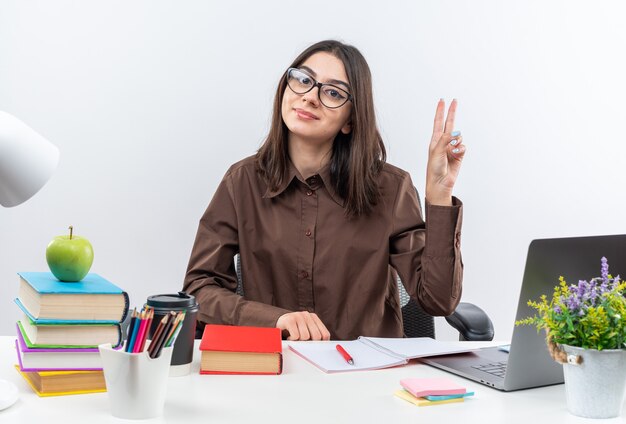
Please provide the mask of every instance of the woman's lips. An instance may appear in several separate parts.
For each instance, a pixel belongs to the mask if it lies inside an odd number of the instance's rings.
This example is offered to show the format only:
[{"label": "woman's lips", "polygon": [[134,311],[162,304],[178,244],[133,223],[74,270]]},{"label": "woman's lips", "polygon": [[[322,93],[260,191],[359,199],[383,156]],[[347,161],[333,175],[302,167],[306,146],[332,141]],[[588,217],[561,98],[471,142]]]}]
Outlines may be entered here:
[{"label": "woman's lips", "polygon": [[318,120],[319,118],[313,114],[302,109],[296,109],[298,108],[294,109],[294,110],[298,116],[299,117],[303,119],[312,120]]}]

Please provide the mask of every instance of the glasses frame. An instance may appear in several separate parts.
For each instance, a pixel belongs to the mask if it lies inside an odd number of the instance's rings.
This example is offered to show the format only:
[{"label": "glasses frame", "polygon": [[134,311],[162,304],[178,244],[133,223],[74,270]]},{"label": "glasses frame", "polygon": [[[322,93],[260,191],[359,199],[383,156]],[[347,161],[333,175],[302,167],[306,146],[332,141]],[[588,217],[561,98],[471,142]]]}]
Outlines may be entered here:
[{"label": "glasses frame", "polygon": [[[318,87],[318,98],[321,104],[325,107],[329,109],[335,109],[339,108],[343,106],[349,101],[353,101],[353,96],[349,92],[342,88],[334,84],[326,83],[321,83],[319,82],[307,72],[298,68],[289,68],[286,73],[286,79],[287,85],[291,91],[297,94],[301,94],[302,95],[308,93],[316,87]],[[340,90],[347,94],[345,101],[341,105],[337,106],[329,106],[325,104],[321,97],[321,92],[322,88],[327,86],[336,89]],[[289,84],[290,75],[292,71],[297,71],[303,73],[312,79],[313,83],[309,89],[303,92],[298,92],[293,89]]]}]

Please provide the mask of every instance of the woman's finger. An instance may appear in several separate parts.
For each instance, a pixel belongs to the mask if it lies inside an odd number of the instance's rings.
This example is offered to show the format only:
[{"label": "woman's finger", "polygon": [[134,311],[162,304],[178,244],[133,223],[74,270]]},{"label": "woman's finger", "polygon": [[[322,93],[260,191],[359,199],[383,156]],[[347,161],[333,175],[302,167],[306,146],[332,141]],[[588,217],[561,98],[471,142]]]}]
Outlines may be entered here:
[{"label": "woman's finger", "polygon": [[443,132],[444,128],[444,115],[445,103],[443,99],[440,99],[437,105],[433,128],[433,134],[439,134]]},{"label": "woman's finger", "polygon": [[451,157],[457,160],[461,160],[464,156],[466,151],[466,146],[461,144],[460,144],[456,146],[450,146],[449,149],[449,153]]},{"label": "woman's finger", "polygon": [[455,130],[454,129],[455,116],[457,107],[457,100],[455,99],[454,98],[449,107],[445,125],[444,132],[446,133],[450,133]]},{"label": "woman's finger", "polygon": [[305,320],[311,340],[320,340],[322,339],[322,335],[319,329],[317,324],[313,318],[313,314],[307,312],[304,316]]},{"label": "woman's finger", "polygon": [[296,321],[298,329],[299,335],[299,340],[308,340],[310,339],[310,335],[306,320],[306,318],[300,314],[296,316]]},{"label": "woman's finger", "polygon": [[454,131],[454,132],[450,134],[450,140],[448,143],[449,145],[454,147],[459,145],[463,142],[463,138],[461,135],[460,131]]},{"label": "woman's finger", "polygon": [[321,334],[321,340],[329,340],[330,338],[330,334],[326,327],[315,313],[312,313],[311,316]]}]

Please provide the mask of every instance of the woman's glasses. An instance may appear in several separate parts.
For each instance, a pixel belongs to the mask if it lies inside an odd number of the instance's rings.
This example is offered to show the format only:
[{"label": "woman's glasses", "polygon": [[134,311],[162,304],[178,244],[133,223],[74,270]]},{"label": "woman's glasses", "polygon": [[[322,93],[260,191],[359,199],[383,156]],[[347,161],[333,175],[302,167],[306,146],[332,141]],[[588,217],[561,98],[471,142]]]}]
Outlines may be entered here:
[{"label": "woman's glasses", "polygon": [[304,94],[312,90],[313,88],[318,87],[318,97],[321,103],[326,107],[332,109],[338,108],[344,105],[347,101],[352,100],[352,96],[347,91],[332,84],[318,82],[308,74],[302,70],[295,68],[289,68],[287,72],[287,83],[290,89],[295,93],[300,94]]}]

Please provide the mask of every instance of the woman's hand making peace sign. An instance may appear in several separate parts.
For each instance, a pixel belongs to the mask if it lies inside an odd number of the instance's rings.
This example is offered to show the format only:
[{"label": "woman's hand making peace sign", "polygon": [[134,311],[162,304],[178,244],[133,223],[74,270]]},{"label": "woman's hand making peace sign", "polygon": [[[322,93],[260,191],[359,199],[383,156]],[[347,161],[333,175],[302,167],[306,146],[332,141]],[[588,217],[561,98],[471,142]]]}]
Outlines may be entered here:
[{"label": "woman's hand making peace sign", "polygon": [[459,131],[454,131],[454,124],[457,105],[456,98],[451,102],[444,125],[445,102],[442,98],[438,103],[435,116],[433,132],[429,148],[429,156],[427,166],[426,189],[426,198],[429,204],[451,206],[452,191],[455,184],[466,149]]}]

